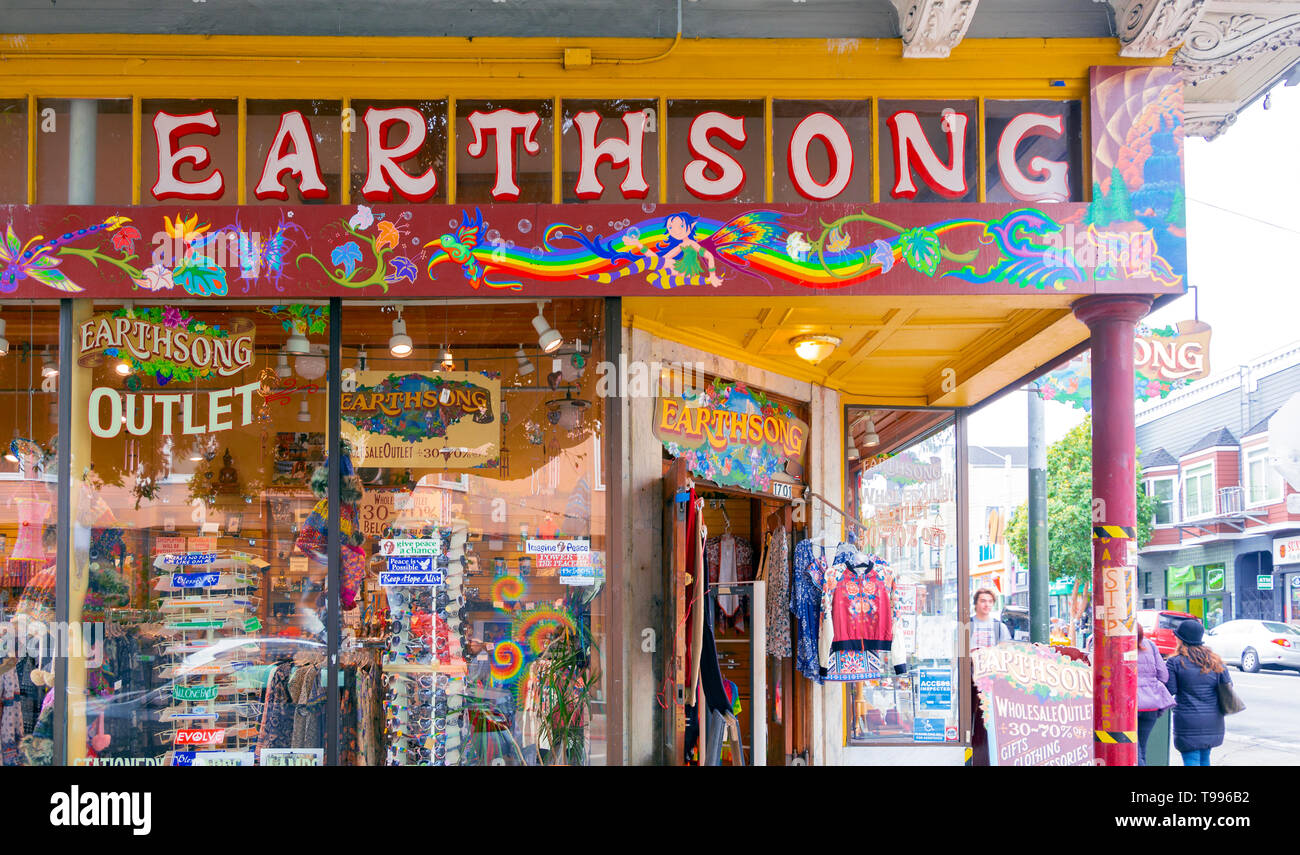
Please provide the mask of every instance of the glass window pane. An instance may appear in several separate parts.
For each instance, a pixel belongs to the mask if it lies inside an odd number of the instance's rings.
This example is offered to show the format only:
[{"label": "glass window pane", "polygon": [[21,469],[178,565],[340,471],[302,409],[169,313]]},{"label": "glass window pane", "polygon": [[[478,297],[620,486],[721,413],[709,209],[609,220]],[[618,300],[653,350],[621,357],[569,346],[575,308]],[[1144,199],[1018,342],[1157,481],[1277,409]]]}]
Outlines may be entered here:
[{"label": "glass window pane", "polygon": [[[306,100],[299,101],[279,100],[265,101],[249,100],[246,106],[246,199],[249,204],[338,204],[341,200],[341,101]],[[274,159],[268,164],[268,156],[278,143]],[[288,166],[300,171],[300,175],[286,170]]]},{"label": "glass window pane", "polygon": [[[669,202],[676,204],[715,201],[751,203],[763,201],[764,122],[762,101],[690,101],[668,101],[669,125],[668,148]],[[687,186],[688,181],[697,189],[695,194]],[[737,142],[739,132],[743,132],[743,142]],[[706,151],[711,147],[717,154]]]},{"label": "glass window pane", "polygon": [[[1080,103],[1076,101],[1013,101],[985,100],[986,200],[992,202],[1082,201],[1082,128]],[[1004,164],[998,159],[1004,143],[1014,164]]]},{"label": "glass window pane", "polygon": [[954,656],[954,634],[965,615],[957,600],[957,532],[955,428],[950,424],[863,470],[857,488],[858,517],[865,528],[862,549],[886,559],[894,584],[891,606],[894,610],[893,646],[901,648],[909,667],[906,676],[896,678],[890,674],[890,654],[866,654],[875,660],[880,677],[846,685],[844,696],[847,744],[887,741],[911,742],[932,739],[943,742],[947,728],[959,725],[959,694],[956,677],[958,661]]},{"label": "glass window pane", "polygon": [[27,101],[23,99],[0,99],[0,204],[25,204],[27,200]]},{"label": "glass window pane", "polygon": [[[552,101],[457,101],[456,137],[459,150],[456,158],[457,180],[456,199],[458,203],[516,202],[551,203],[553,130]],[[498,174],[498,162],[503,159],[513,164],[513,174],[507,169]],[[477,141],[471,118],[483,129]],[[512,153],[508,159],[501,152]]]},{"label": "glass window pane", "polygon": [[[126,99],[106,100],[88,100],[42,99],[38,101],[37,152],[37,203],[42,204],[68,204],[71,199],[69,186],[73,152],[69,151],[74,122],[84,122],[93,128],[93,155],[78,170],[93,169],[93,204],[129,204],[131,200],[131,101]],[[78,201],[85,200],[87,195],[79,190]]]},{"label": "glass window pane", "polygon": [[[351,123],[344,123],[345,133],[350,126],[350,140],[351,199],[356,203],[366,203],[365,188],[368,178],[368,169],[379,169],[378,163],[372,163],[368,149],[369,127],[365,119],[369,111],[417,110],[423,120],[424,141],[411,154],[393,158],[409,179],[398,176],[395,182],[377,170],[373,193],[390,193],[393,200],[418,201],[434,204],[446,203],[448,178],[446,169],[447,147],[447,102],[443,100],[405,101],[374,101],[354,100],[349,103],[352,110]],[[403,145],[410,140],[409,133],[419,133],[410,130],[400,114],[376,114],[371,117],[377,133],[383,133],[380,143],[384,148],[404,151]],[[428,195],[427,183],[430,170],[434,181],[432,194]]]},{"label": "glass window pane", "polygon": [[[881,100],[879,108],[880,133],[878,153],[882,201],[905,200],[919,202],[978,201],[978,112],[975,100],[943,101],[903,101]],[[901,162],[900,153],[907,156],[910,166],[906,175],[896,176],[896,155]],[[955,138],[958,149],[954,154],[951,143]]]},{"label": "glass window pane", "polygon": [[[237,201],[238,160],[237,149],[239,129],[236,101],[211,99],[142,100],[141,129],[141,201],[146,204],[176,205],[181,202],[186,206],[213,204],[234,205]],[[159,183],[160,154],[179,155],[185,148],[201,147],[207,154],[193,153],[201,160],[206,156],[208,163],[198,169],[192,160],[178,160],[173,171],[167,171],[168,180]],[[250,164],[254,161],[250,148],[247,154]],[[185,192],[185,197],[172,195],[174,191]],[[161,153],[159,142],[160,133],[163,139]],[[219,188],[215,175],[221,174]]]},{"label": "glass window pane", "polygon": [[71,660],[69,676],[69,757],[132,758],[151,764],[309,765],[323,761],[325,688],[323,679],[327,583],[325,469],[327,307],[318,305],[95,304],[81,299],[74,304],[76,354],[72,469],[89,473],[73,488],[73,575],[71,619],[108,623],[103,660]]},{"label": "glass window pane", "polygon": [[[602,352],[602,306],[599,300],[554,300],[545,305],[545,317],[566,341],[556,353],[544,356],[536,345],[535,302],[350,307],[344,327],[343,431],[358,478],[359,561],[368,569],[355,612],[345,612],[344,659],[357,663],[357,679],[380,680],[388,690],[379,719],[386,723],[343,762],[358,765],[605,764],[607,631],[605,486],[602,462],[602,404],[591,354]],[[387,345],[399,307],[413,350],[398,358]]]},{"label": "glass window pane", "polygon": [[[581,201],[622,202],[632,199],[658,200],[659,158],[657,100],[624,100],[602,101],[564,99],[562,104],[563,116],[561,128],[562,139],[563,201],[568,204]],[[640,171],[633,175],[626,161],[617,166],[606,156],[595,165],[594,176],[600,187],[579,188],[582,146],[580,128],[574,121],[580,114],[595,113],[599,121],[593,122],[586,116],[582,120],[594,128],[595,146],[610,138],[626,144],[636,131],[630,131],[623,117],[631,116],[635,127],[641,127]]]},{"label": "glass window pane", "polygon": [[[810,199],[851,203],[868,203],[871,199],[870,103],[865,101],[774,100],[773,105],[773,177],[774,201],[793,203]],[[810,135],[819,124],[830,127],[832,133],[839,134],[841,129],[848,142],[851,161],[841,157],[832,158],[832,143],[824,136]],[[793,175],[791,171],[800,169],[799,165],[791,166],[790,149],[796,130],[800,130],[801,150],[806,152],[807,174]],[[836,174],[832,174],[832,165],[843,171],[843,181],[836,182]],[[834,123],[813,119],[819,113],[834,119]],[[806,196],[796,179],[814,192]],[[835,189],[834,195],[824,195]]]},{"label": "glass window pane", "polygon": [[0,314],[5,323],[3,353],[0,357],[0,389],[4,389],[0,428],[7,440],[0,462],[0,604],[7,625],[15,634],[15,649],[26,653],[16,658],[16,666],[0,677],[0,691],[4,692],[5,724],[0,740],[5,765],[50,765],[53,751],[53,705],[45,706],[49,691],[41,672],[54,671],[54,655],[68,652],[53,646],[55,597],[55,563],[58,537],[57,496],[58,367],[57,362],[59,311],[57,304],[6,303]]},{"label": "glass window pane", "polygon": [[1181,595],[1187,593],[1188,585],[1196,580],[1196,571],[1191,565],[1181,567],[1169,567],[1166,572],[1166,589],[1168,595]]}]

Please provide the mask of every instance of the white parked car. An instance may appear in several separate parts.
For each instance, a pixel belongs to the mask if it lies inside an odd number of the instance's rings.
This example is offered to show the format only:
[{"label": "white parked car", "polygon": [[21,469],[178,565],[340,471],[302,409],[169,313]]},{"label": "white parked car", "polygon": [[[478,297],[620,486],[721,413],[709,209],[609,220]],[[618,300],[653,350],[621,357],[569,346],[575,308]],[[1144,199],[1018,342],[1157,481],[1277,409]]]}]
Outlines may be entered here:
[{"label": "white parked car", "polygon": [[1293,669],[1300,673],[1300,630],[1281,622],[1257,620],[1232,620],[1206,631],[1204,642],[1228,664],[1237,666],[1244,672],[1253,673],[1262,669]]}]

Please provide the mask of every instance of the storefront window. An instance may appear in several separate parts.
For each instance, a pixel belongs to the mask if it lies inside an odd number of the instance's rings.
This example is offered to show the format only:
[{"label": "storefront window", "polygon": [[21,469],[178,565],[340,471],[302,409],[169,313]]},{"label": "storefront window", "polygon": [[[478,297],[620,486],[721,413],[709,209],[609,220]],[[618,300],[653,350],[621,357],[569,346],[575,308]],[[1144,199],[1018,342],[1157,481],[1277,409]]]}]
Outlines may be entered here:
[{"label": "storefront window", "polygon": [[[607,621],[603,406],[596,392],[595,354],[602,352],[601,303],[596,300],[558,300],[545,303],[421,304],[350,307],[344,327],[342,430],[354,474],[345,486],[344,507],[359,525],[343,565],[365,571],[355,610],[344,613],[344,686],[355,686],[356,708],[342,710],[344,725],[360,716],[354,751],[340,761],[357,765],[605,764]],[[563,340],[557,350],[543,354],[533,319],[540,313]]]},{"label": "storefront window", "polygon": [[1204,622],[1207,628],[1215,627],[1224,620],[1226,573],[1224,564],[1209,565],[1191,565],[1180,567],[1170,567],[1166,569],[1167,609],[1191,614]]},{"label": "storefront window", "polygon": [[27,101],[22,99],[0,99],[0,204],[21,204],[27,202]]},{"label": "storefront window", "polygon": [[[40,99],[38,103],[38,120],[36,140],[37,180],[37,203],[42,204],[94,203],[99,204],[128,204],[131,200],[131,101],[126,99],[106,100],[88,100]],[[69,151],[74,139],[87,148],[87,152]],[[84,136],[73,128],[82,124],[91,131]],[[89,187],[72,187],[70,181],[87,181]]]},{"label": "storefront window", "polygon": [[882,201],[901,200],[920,202],[973,202],[978,200],[978,109],[974,100],[944,101],[901,101],[881,100],[878,111],[880,124],[878,156]]},{"label": "storefront window", "polygon": [[[74,360],[67,382],[72,400],[72,512],[70,620],[92,642],[86,655],[69,659],[67,755],[69,764],[115,762],[172,765],[316,765],[324,760],[327,595],[326,466],[328,306],[305,304],[238,304],[217,309],[204,304],[98,303],[78,299],[73,306]],[[186,256],[197,263],[203,243],[192,234]]]},{"label": "storefront window", "polygon": [[456,137],[458,149],[456,160],[457,184],[456,200],[461,203],[525,202],[546,204],[552,201],[553,102],[544,101],[458,101],[456,105]]},{"label": "storefront window", "polygon": [[[636,199],[658,200],[659,147],[658,106],[657,101],[626,99],[603,101],[565,99],[563,103],[562,140],[563,202],[568,203],[583,201],[620,202]],[[599,159],[589,155],[590,164],[583,164],[582,158],[584,134],[591,134],[589,144],[597,149]],[[634,152],[630,144],[639,137],[640,145]],[[610,147],[602,147],[606,140],[614,140]],[[580,171],[584,165],[590,167],[588,172]]]},{"label": "storefront window", "polygon": [[324,100],[266,101],[249,100],[246,107],[247,146],[246,197],[249,204],[338,204],[341,200],[341,102]]},{"label": "storefront window", "polygon": [[59,374],[57,358],[59,311],[55,304],[6,303],[0,311],[0,387],[5,390],[0,429],[7,441],[0,464],[0,645],[0,761],[4,765],[50,765],[53,759],[53,671],[61,634],[55,615],[55,585],[57,538],[57,451]]},{"label": "storefront window", "polygon": [[[881,742],[948,742],[957,740],[959,717],[958,659],[954,641],[958,622],[965,617],[958,601],[956,469],[955,426],[950,422],[944,427],[864,462],[854,485],[863,551],[887,561],[885,583],[893,582],[888,602],[892,610],[892,645],[887,652],[864,653],[877,676],[848,684],[844,693],[848,745]],[[886,418],[876,413],[872,429],[885,433]],[[901,664],[908,666],[901,676],[894,673]]]},{"label": "storefront window", "polygon": [[[852,101],[774,100],[773,105],[773,198],[774,202],[829,201],[864,204],[871,201],[870,103],[866,100]],[[792,142],[796,147],[794,158],[791,153]]]},{"label": "storefront window", "polygon": [[763,200],[764,124],[762,101],[692,101],[668,101],[668,175],[675,177],[669,187],[668,201],[675,204],[715,201],[757,204]]},{"label": "storefront window", "polygon": [[1078,201],[1082,199],[1082,171],[1069,165],[1081,163],[1082,153],[1081,109],[1079,101],[985,100],[985,124],[986,202]]},{"label": "storefront window", "polygon": [[[343,130],[350,135],[351,199],[358,203],[369,201],[404,201],[443,204],[447,197],[447,104],[446,100],[408,101],[382,101],[352,100],[350,104],[351,114],[343,119]],[[389,174],[386,163],[372,162],[369,150],[372,132],[379,149],[389,152],[394,169],[400,169],[405,175]],[[419,136],[419,127],[423,127],[424,137],[417,147],[412,148]],[[418,118],[410,113],[416,111]]]},{"label": "storefront window", "polygon": [[[238,142],[240,132],[236,100],[214,99],[146,99],[141,102],[141,121],[140,198],[144,204],[175,205],[182,202],[186,207],[209,204],[234,205],[238,197]],[[253,172],[254,155],[249,151],[249,172]],[[160,164],[163,168],[163,181],[158,180]],[[128,134],[126,145],[129,152],[130,138]]]}]

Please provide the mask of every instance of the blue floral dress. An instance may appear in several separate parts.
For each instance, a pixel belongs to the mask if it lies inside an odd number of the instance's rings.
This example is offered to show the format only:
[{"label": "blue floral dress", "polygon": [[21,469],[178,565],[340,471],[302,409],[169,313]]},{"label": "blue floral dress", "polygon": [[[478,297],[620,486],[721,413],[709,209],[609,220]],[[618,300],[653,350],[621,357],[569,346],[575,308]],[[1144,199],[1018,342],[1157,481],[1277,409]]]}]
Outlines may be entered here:
[{"label": "blue floral dress", "polygon": [[818,645],[821,616],[822,585],[827,563],[824,547],[815,547],[810,540],[804,539],[795,546],[793,563],[794,575],[790,585],[790,610],[798,623],[798,635],[795,653],[795,666],[801,674],[816,683],[821,683],[818,655]]}]

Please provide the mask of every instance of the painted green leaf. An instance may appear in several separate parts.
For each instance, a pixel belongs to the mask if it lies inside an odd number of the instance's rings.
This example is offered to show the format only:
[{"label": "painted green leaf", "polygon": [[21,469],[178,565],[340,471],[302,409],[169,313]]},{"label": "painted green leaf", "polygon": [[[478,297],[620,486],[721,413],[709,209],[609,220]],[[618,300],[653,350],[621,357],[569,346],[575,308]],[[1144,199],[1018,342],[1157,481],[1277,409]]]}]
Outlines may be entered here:
[{"label": "painted green leaf", "polygon": [[929,276],[934,276],[938,269],[941,258],[941,246],[939,238],[934,232],[924,228],[905,229],[898,238],[899,246],[903,258],[910,267]]},{"label": "painted green leaf", "polygon": [[176,268],[173,274],[173,281],[188,293],[200,296],[223,296],[227,294],[226,271],[222,268],[213,266],[193,265],[187,265]]}]

